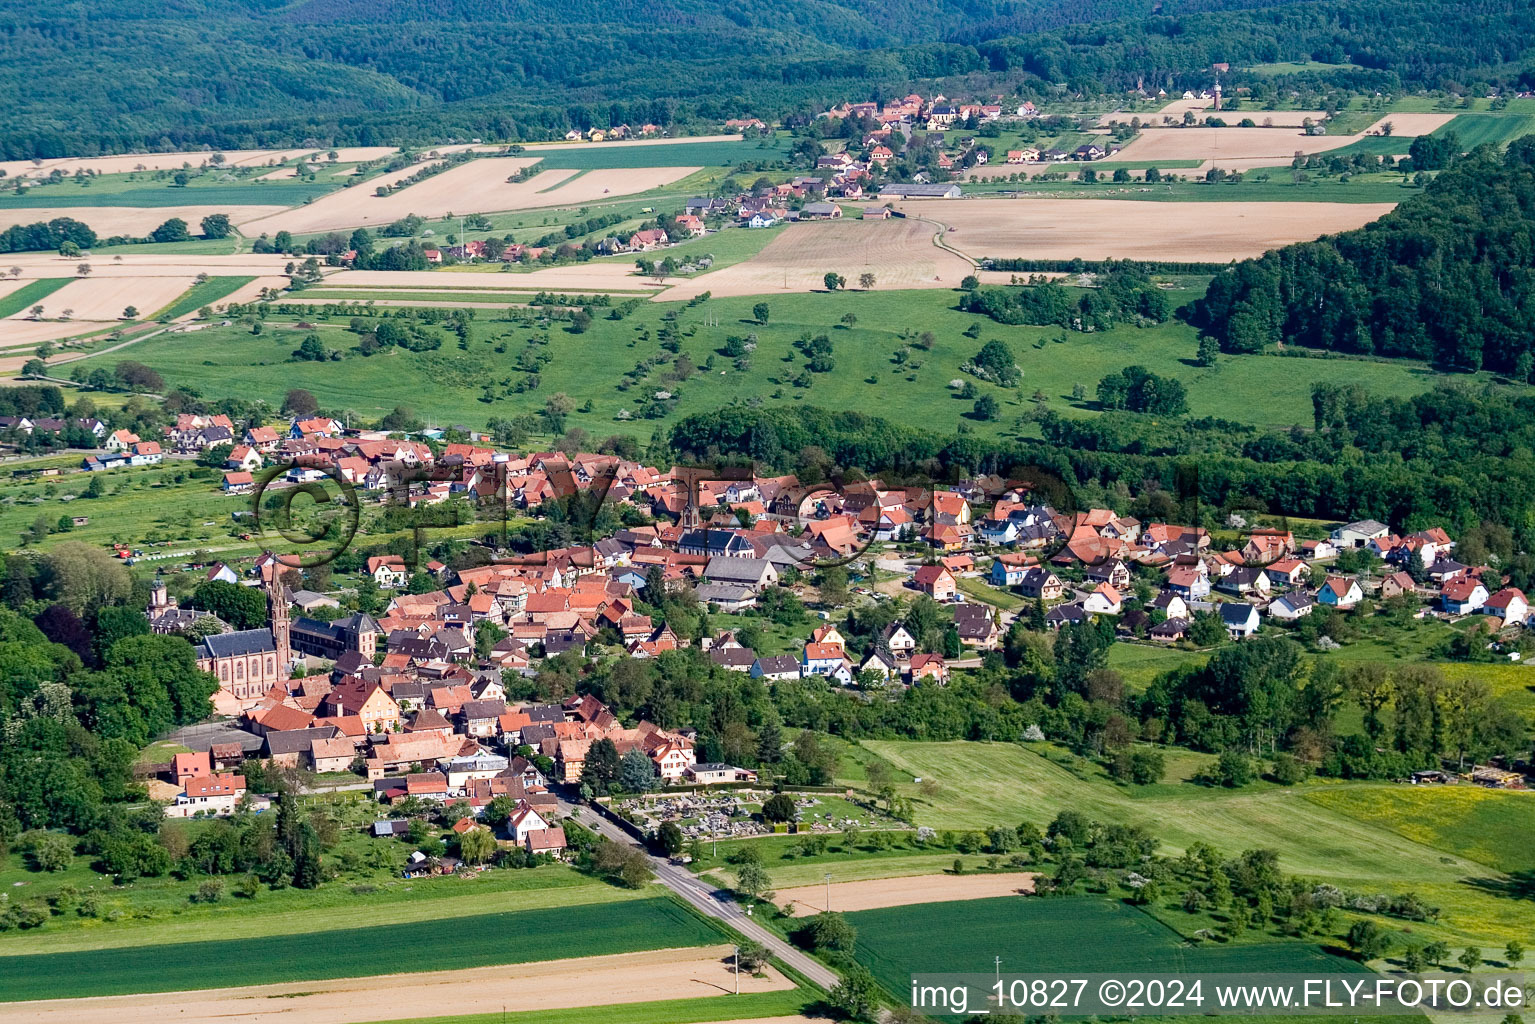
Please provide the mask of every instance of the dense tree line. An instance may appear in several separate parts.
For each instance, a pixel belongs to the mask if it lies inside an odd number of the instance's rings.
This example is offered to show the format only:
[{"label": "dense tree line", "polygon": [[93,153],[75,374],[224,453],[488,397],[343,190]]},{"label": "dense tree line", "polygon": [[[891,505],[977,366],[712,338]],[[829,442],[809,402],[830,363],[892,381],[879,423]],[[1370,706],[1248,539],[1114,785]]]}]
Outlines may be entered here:
[{"label": "dense tree line", "polygon": [[1059,281],[1041,276],[1032,277],[1026,286],[976,289],[963,293],[960,309],[988,316],[1000,323],[1016,325],[1054,325],[1082,331],[1105,330],[1121,322],[1144,324],[1165,322],[1170,314],[1170,305],[1164,291],[1151,281],[1144,267],[1129,261],[1109,261],[1096,273],[1096,288],[1082,290],[1078,298]]},{"label": "dense tree line", "polygon": [[1487,367],[1528,381],[1535,372],[1535,279],[1530,269],[1530,253],[1535,250],[1535,139],[1520,139],[1502,155],[1489,148],[1481,149],[1441,172],[1424,192],[1365,228],[1269,252],[1217,276],[1189,312],[1191,319],[1230,352],[1254,352],[1279,342],[1329,350],[1428,360],[1447,368],[1472,371]]},{"label": "dense tree line", "polygon": [[[1260,104],[1291,88],[1365,92],[1526,84],[1532,73],[1521,62],[1535,17],[1523,4],[1380,4],[1354,0],[1292,5],[1279,0],[1169,0],[1148,17],[1145,4],[1121,0],[1042,5],[1003,0],[949,0],[935,4],[808,3],[711,5],[695,0],[629,7],[584,1],[563,8],[557,23],[530,0],[486,4],[406,5],[321,0],[276,8],[257,0],[221,4],[199,0],[169,8],[118,0],[80,0],[64,10],[7,0],[0,8],[0,81],[19,109],[0,135],[0,158],[23,159],[145,150],[396,144],[476,137],[515,142],[614,124],[705,125],[747,113],[798,120],[843,99],[902,95],[932,79],[963,77],[974,91],[1008,89],[1041,100],[1062,83],[1073,93],[1115,93],[1136,87],[1205,88],[1214,61],[1238,66],[1230,81],[1253,90],[1248,102]],[[1354,66],[1275,77],[1242,74],[1241,64],[1308,59]],[[494,38],[515,60],[485,60],[485,39]],[[161,56],[170,51],[180,56],[172,76]],[[700,38],[711,40],[707,59],[699,59]],[[635,52],[647,54],[641,73],[636,73]]]}]

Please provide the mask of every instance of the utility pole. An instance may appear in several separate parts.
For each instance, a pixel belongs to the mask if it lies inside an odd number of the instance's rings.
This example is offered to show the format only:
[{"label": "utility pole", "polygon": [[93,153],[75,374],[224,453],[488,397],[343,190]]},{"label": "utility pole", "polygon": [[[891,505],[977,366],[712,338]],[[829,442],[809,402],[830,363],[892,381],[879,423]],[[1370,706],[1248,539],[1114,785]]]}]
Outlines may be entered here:
[{"label": "utility pole", "polygon": [[734,956],[735,990],[735,995],[740,995],[739,952],[739,946],[733,946]]},{"label": "utility pole", "polygon": [[827,872],[824,876],[826,887],[826,912],[830,913],[830,893],[829,888],[831,876],[831,873]]}]

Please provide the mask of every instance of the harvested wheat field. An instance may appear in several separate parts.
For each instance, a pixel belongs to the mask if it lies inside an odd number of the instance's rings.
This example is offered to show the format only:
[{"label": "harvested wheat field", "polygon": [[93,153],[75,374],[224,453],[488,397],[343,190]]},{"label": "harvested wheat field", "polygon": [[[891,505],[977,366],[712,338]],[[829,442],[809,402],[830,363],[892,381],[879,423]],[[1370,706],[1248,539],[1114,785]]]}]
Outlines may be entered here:
[{"label": "harvested wheat field", "polygon": [[[735,979],[729,961],[731,945],[625,954],[475,969],[157,994],[5,1003],[7,1024],[161,1024],[168,1019],[183,1024],[355,1024],[380,1020],[438,1017],[446,1010],[461,1016],[509,1011],[527,1011],[723,995],[734,991]],[[740,976],[741,992],[765,992],[792,989],[795,984],[769,968],[763,977]]]},{"label": "harvested wheat field", "polygon": [[[1030,873],[956,875],[948,874],[925,875],[835,883],[830,884],[830,909],[837,912],[851,912],[916,904],[978,899],[1032,893],[1035,875]],[[813,885],[778,890],[775,899],[779,904],[792,903],[794,916],[808,916],[827,910],[827,887]]]},{"label": "harvested wheat field", "polygon": [[683,144],[740,141],[744,138],[739,134],[719,134],[703,136],[686,136],[671,138],[648,138],[624,141],[595,143],[583,142],[534,143],[525,146],[525,153],[536,153],[543,150],[559,150],[583,148],[599,146],[605,149],[661,146]]},{"label": "harvested wheat field", "polygon": [[1363,226],[1390,211],[1394,204],[1299,202],[1166,203],[1117,200],[1021,198],[905,203],[899,207],[909,213],[927,215],[957,229],[945,236],[950,245],[973,257],[1048,259],[1166,259],[1171,254],[1181,261],[1221,262],[1257,256],[1273,248]]},{"label": "harvested wheat field", "polygon": [[382,226],[412,213],[431,220],[450,213],[494,212],[544,204],[528,202],[538,193],[578,173],[574,170],[543,172],[524,182],[508,182],[508,178],[536,161],[525,158],[486,158],[469,161],[380,198],[373,193],[380,184],[393,184],[421,170],[427,164],[419,164],[391,176],[366,181],[345,190],[328,194],[309,204],[269,217],[240,224],[243,234],[287,230],[296,233],[310,233],[367,226]]},{"label": "harvested wheat field", "polygon": [[526,207],[578,204],[613,196],[635,194],[668,185],[699,170],[699,167],[651,167],[647,168],[591,170],[538,195],[535,202],[524,203]]},{"label": "harvested wheat field", "polygon": [[564,292],[593,291],[621,291],[644,292],[661,287],[652,280],[638,276],[631,262],[593,262],[585,264],[555,267],[525,272],[381,271],[340,271],[327,276],[321,286],[326,289],[364,288],[369,289],[396,288],[403,290],[440,292],[464,290],[468,299],[474,291],[523,291],[552,290]]},{"label": "harvested wheat field", "polygon": [[1116,162],[1153,162],[1161,160],[1211,160],[1224,167],[1226,160],[1246,160],[1261,158],[1275,165],[1288,163],[1297,152],[1310,155],[1345,146],[1357,140],[1357,136],[1308,136],[1287,128],[1221,128],[1194,127],[1190,128],[1147,128],[1113,157]]},{"label": "harvested wheat field", "polygon": [[[10,176],[46,176],[56,168],[71,175],[77,168],[104,174],[132,172],[138,170],[176,170],[186,166],[199,167],[210,160],[215,151],[127,154],[114,156],[52,159],[39,162],[24,160],[0,162],[0,167]],[[330,150],[323,148],[316,149],[260,150],[221,150],[225,166],[264,166],[318,153],[323,161]],[[339,162],[356,162],[381,158],[396,151],[394,147],[350,147],[337,150]]]},{"label": "harvested wheat field", "polygon": [[[13,318],[0,321],[0,345],[5,345],[5,351],[10,352],[45,341],[54,341],[86,334],[98,333],[123,325],[118,321],[35,321]],[[24,362],[34,356],[30,350],[20,354],[0,360],[0,374],[13,373],[19,370]],[[58,310],[45,310],[45,315],[54,315]]]},{"label": "harvested wheat field", "polygon": [[1384,115],[1377,121],[1366,129],[1364,134],[1383,134],[1381,126],[1389,121],[1393,125],[1392,136],[1414,137],[1431,134],[1451,121],[1456,115],[1452,113],[1412,112],[1398,112]]},{"label": "harvested wheat field", "polygon": [[742,263],[700,275],[657,296],[662,301],[685,300],[707,291],[720,297],[806,291],[824,288],[823,276],[833,270],[847,280],[849,287],[857,287],[861,273],[874,273],[877,289],[954,288],[974,269],[969,262],[932,244],[937,227],[914,219],[924,211],[912,211],[912,219],[872,220],[842,220],[791,224],[760,252]]},{"label": "harvested wheat field", "polygon": [[1321,121],[1327,116],[1324,110],[1269,110],[1245,107],[1215,111],[1213,99],[1196,98],[1174,100],[1153,113],[1136,115],[1119,112],[1103,115],[1099,123],[1106,126],[1117,121],[1127,123],[1135,116],[1139,116],[1143,124],[1155,124],[1167,116],[1180,121],[1185,113],[1191,111],[1201,118],[1205,116],[1218,116],[1232,125],[1245,118],[1251,118],[1257,125],[1279,127],[1300,127],[1306,119]]},{"label": "harvested wheat field", "polygon": [[73,277],[77,265],[83,261],[93,267],[92,277],[122,277],[193,276],[202,272],[215,276],[272,275],[281,273],[289,259],[283,255],[246,253],[225,255],[160,253],[112,254],[112,250],[106,248],[86,257],[68,258],[52,253],[16,253],[0,256],[0,269],[16,266],[22,269],[21,279]]},{"label": "harvested wheat field", "polygon": [[150,207],[95,206],[79,207],[41,207],[0,209],[0,231],[15,225],[48,221],[58,217],[68,217],[86,224],[102,238],[120,235],[143,237],[171,218],[182,218],[193,233],[198,233],[202,217],[218,213],[228,214],[233,222],[251,220],[281,212],[284,206],[192,206]]},{"label": "harvested wheat field", "polygon": [[[72,310],[71,319],[108,321],[120,317],[125,307],[133,305],[146,317],[173,301],[194,285],[195,272],[187,272],[179,276],[133,277],[123,276],[79,279],[72,281],[40,300],[45,309],[45,316],[60,316],[65,309]],[[22,312],[16,317],[25,317],[28,313]]]}]

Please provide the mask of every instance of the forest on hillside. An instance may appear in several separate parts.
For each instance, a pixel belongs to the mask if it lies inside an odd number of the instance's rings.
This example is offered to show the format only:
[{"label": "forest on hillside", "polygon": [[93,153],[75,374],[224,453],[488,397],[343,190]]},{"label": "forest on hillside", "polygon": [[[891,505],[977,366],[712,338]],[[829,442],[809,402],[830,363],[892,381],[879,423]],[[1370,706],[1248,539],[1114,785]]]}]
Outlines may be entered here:
[{"label": "forest on hillside", "polygon": [[1424,192],[1362,229],[1286,247],[1243,262],[1213,279],[1205,296],[1193,304],[1189,318],[1231,353],[1256,352],[1278,342],[1350,353],[1422,359],[1453,370],[1492,369],[1530,382],[1535,372],[1535,138],[1517,139],[1502,155],[1490,147],[1478,149],[1440,173]]},{"label": "forest on hillside", "polygon": [[[483,4],[338,0],[148,3],[143,0],[70,0],[56,5],[0,0],[0,84],[12,105],[0,135],[0,158],[19,159],[171,148],[397,144],[465,138],[538,139],[578,128],[624,122],[707,123],[734,116],[801,118],[836,102],[947,88],[954,92],[1010,92],[1038,99],[1070,92],[1089,95],[1134,88],[1205,86],[1214,61],[1238,65],[1231,82],[1266,94],[1295,83],[1364,92],[1528,85],[1534,78],[1535,10],[1517,2],[1384,4],[1376,0],[1160,0],[943,0],[937,3],[806,0],[770,5],[738,0],[720,6],[693,0],[562,4],[557,19],[531,0],[498,0]],[[1358,65],[1270,79],[1241,75],[1243,63],[1310,60]]]}]

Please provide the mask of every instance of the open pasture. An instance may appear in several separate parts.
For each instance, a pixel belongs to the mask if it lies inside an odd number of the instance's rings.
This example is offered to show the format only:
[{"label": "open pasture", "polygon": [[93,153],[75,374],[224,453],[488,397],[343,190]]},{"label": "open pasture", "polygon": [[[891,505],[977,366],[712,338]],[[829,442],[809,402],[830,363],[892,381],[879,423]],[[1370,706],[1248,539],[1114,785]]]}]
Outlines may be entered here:
[{"label": "open pasture", "polygon": [[716,296],[767,295],[824,288],[823,275],[833,270],[848,280],[848,287],[858,287],[859,276],[867,271],[876,275],[875,289],[954,288],[974,269],[967,261],[932,244],[939,227],[916,219],[927,210],[919,207],[910,218],[881,221],[844,219],[827,222],[803,222],[790,225],[761,252],[734,266],[697,276],[662,293],[661,300],[685,300],[707,291]]},{"label": "open pasture", "polygon": [[[714,373],[696,373],[684,382],[661,379],[675,356],[660,349],[661,317],[679,307],[672,303],[649,303],[618,321],[599,308],[584,334],[555,326],[539,389],[507,394],[500,381],[518,380],[517,353],[530,332],[491,310],[477,310],[466,352],[441,329],[442,349],[420,353],[397,349],[368,358],[356,354],[357,335],[346,331],[349,313],[327,320],[318,309],[306,313],[326,346],[349,354],[340,361],[303,364],[305,385],[325,405],[376,419],[404,400],[420,415],[478,426],[491,416],[537,411],[554,392],[564,392],[591,411],[572,413],[570,425],[605,433],[658,389],[675,393],[674,407],[652,426],[666,428],[679,417],[754,398],[775,405],[838,408],[866,400],[871,386],[878,386],[880,414],[945,430],[963,422],[990,437],[1008,433],[1031,404],[1022,393],[997,390],[1003,416],[985,423],[963,417],[973,406],[948,385],[988,337],[1010,345],[1030,390],[1040,388],[1063,416],[1095,416],[1093,404],[1070,398],[1076,383],[1091,391],[1108,367],[1138,364],[1186,383],[1191,413],[1284,427],[1312,419],[1311,386],[1322,381],[1352,381],[1382,395],[1412,395],[1431,388],[1440,376],[1400,363],[1251,356],[1205,368],[1190,365],[1197,338],[1183,323],[1065,335],[1057,328],[1001,325],[955,309],[956,294],[943,289],[860,292],[855,267],[834,256],[814,269],[847,275],[854,290],[833,295],[821,290],[765,296],[771,311],[767,325],[756,323],[752,307],[764,296],[722,297],[679,311],[683,352],[698,367],[715,357]],[[299,342],[292,316],[274,315],[260,337],[241,325],[207,328],[196,335],[166,334],[131,346],[131,357],[158,369],[169,383],[195,386],[205,394],[237,394],[280,403],[295,370],[290,354]],[[469,285],[460,301],[479,302],[474,296],[542,288],[565,293],[642,294],[646,283],[622,263],[595,263],[530,273],[336,273],[318,291],[380,298],[402,293],[456,294],[455,281]],[[804,332],[827,333],[835,342],[836,369],[793,385],[806,364],[793,342]],[[720,361],[727,336],[750,333],[760,339],[748,367]],[[911,349],[901,335],[915,325],[934,334],[932,350]],[[431,379],[435,386],[401,397],[400,381]],[[985,330],[981,341],[962,334],[976,322]],[[1185,288],[1170,295],[1176,305],[1196,294]],[[108,366],[127,354],[91,357]],[[851,328],[840,323],[850,311],[858,320]],[[632,377],[642,360],[649,368]]]},{"label": "open pasture", "polygon": [[241,206],[188,205],[180,206],[136,207],[111,205],[43,207],[10,206],[0,203],[0,231],[15,225],[49,221],[61,217],[68,217],[86,224],[102,238],[120,235],[144,237],[171,218],[181,218],[195,236],[199,231],[201,219],[212,214],[228,214],[233,222],[252,220],[282,212],[285,207],[256,205]]},{"label": "open pasture", "polygon": [[[464,1014],[568,1008],[607,1002],[619,995],[628,1003],[725,995],[734,991],[735,979],[730,965],[731,945],[586,957],[538,963],[315,982],[76,1000],[48,1000],[9,1007],[6,1019],[24,1024],[156,1024],[170,1014],[188,1024],[214,1024],[234,1016],[250,1024],[355,1024],[389,1018],[427,1017],[449,1005]],[[770,968],[759,978],[743,973],[739,983],[742,994],[793,990],[794,983]],[[387,1009],[382,1009],[374,998],[382,985],[387,991]],[[518,943],[524,948],[544,938],[525,934]],[[394,967],[407,966],[413,958],[388,958]]]},{"label": "open pasture", "polygon": [[1363,226],[1390,211],[1392,204],[1226,202],[1215,204],[1133,203],[1111,200],[1029,198],[902,202],[898,208],[909,216],[925,216],[957,229],[944,235],[949,244],[973,257],[1052,259],[1167,259],[1218,262],[1257,256],[1273,248]]},{"label": "open pasture", "polygon": [[432,949],[432,964],[442,971],[655,949],[706,946],[719,942],[722,932],[670,899],[660,897],[622,902],[519,911],[462,918],[449,930],[434,920],[326,931],[323,957],[286,934],[244,940],[238,937],[192,943],[6,957],[2,962],[7,981],[0,988],[0,1002],[56,999],[60,994],[58,978],[71,977],[70,997],[105,996],[206,989],[225,985],[230,979],[229,966],[240,963],[239,979],[250,986],[391,974],[414,962],[400,955],[415,947]]},{"label": "open pasture", "polygon": [[[1309,798],[1332,790],[1320,784],[1287,788],[1261,784],[1236,791],[1214,790],[1181,782],[1131,788],[1112,783],[1098,767],[1056,749],[1046,755],[1017,745],[989,743],[919,743],[904,741],[864,741],[863,745],[908,777],[933,778],[941,787],[937,797],[923,796],[912,784],[897,787],[916,802],[916,823],[941,828],[975,828],[1024,820],[1043,826],[1061,810],[1071,808],[1101,821],[1143,824],[1163,842],[1163,853],[1177,853],[1195,842],[1207,842],[1230,856],[1250,848],[1276,849],[1283,870],[1367,892],[1414,891],[1443,909],[1436,926],[1450,936],[1492,943],[1527,930],[1528,905],[1496,895],[1476,880],[1487,878],[1492,870],[1453,845],[1431,847],[1371,820],[1364,820]],[[1399,789],[1391,784],[1349,784],[1356,801],[1367,802],[1382,794],[1389,800]]]},{"label": "open pasture", "polygon": [[868,967],[882,986],[896,997],[909,992],[913,973],[965,973],[990,975],[996,970],[995,957],[1001,956],[1004,973],[1132,972],[1161,973],[1240,971],[1262,972],[1363,973],[1364,966],[1325,953],[1313,943],[1272,942],[1226,947],[1187,948],[1177,934],[1149,916],[1116,901],[1098,897],[1073,897],[1047,900],[1003,898],[929,904],[851,913],[848,920],[857,930],[856,959]]}]

